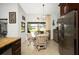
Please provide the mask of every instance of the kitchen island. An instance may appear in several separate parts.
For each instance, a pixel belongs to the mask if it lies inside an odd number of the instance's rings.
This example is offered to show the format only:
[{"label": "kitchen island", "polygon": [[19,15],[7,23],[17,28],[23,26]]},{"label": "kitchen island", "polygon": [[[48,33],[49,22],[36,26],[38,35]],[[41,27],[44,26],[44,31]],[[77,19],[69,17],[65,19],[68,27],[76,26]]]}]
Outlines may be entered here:
[{"label": "kitchen island", "polygon": [[4,37],[6,38],[1,38],[0,41],[0,54],[2,54],[7,51],[7,50],[11,48],[11,51],[12,55],[20,55],[21,53],[21,38],[8,37]]}]

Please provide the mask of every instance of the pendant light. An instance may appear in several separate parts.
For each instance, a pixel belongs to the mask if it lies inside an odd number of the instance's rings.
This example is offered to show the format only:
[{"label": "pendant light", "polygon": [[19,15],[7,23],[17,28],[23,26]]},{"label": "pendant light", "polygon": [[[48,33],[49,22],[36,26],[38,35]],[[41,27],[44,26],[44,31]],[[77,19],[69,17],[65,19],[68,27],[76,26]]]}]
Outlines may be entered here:
[{"label": "pendant light", "polygon": [[42,4],[43,10],[43,12],[42,19],[45,20],[45,12],[44,14],[45,10],[44,11],[45,7],[45,4]]}]

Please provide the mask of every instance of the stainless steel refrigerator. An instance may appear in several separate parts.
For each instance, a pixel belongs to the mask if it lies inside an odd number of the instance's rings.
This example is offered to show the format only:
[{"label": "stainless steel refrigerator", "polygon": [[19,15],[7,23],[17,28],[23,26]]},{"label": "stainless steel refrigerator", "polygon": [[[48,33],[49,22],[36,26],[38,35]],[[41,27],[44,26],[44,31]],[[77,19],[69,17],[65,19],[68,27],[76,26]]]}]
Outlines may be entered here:
[{"label": "stainless steel refrigerator", "polygon": [[63,16],[61,16],[58,20],[58,32],[60,33],[58,33],[59,47],[59,53],[62,55],[77,55],[78,53],[78,13],[75,9],[74,11],[72,11]]}]

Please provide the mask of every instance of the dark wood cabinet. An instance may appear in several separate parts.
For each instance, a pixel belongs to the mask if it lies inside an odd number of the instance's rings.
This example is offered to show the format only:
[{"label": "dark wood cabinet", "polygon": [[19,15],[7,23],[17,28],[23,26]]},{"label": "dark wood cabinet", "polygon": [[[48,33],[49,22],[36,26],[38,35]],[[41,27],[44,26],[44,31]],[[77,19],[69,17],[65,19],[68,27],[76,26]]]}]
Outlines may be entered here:
[{"label": "dark wood cabinet", "polygon": [[[10,38],[6,37],[0,40],[0,54],[5,55],[11,54],[14,55],[21,55],[21,38]],[[9,50],[10,48],[10,52],[9,54]],[[8,53],[7,51],[8,49]]]},{"label": "dark wood cabinet", "polygon": [[15,55],[21,55],[21,39],[18,39],[17,41],[12,44],[12,54]]},{"label": "dark wood cabinet", "polygon": [[60,10],[60,16],[64,15],[73,10],[79,10],[79,3],[61,3],[59,4]]},{"label": "dark wood cabinet", "polygon": [[69,11],[68,9],[69,5],[68,7],[66,3],[61,3],[59,4],[60,10],[60,14],[61,16],[65,14]]},{"label": "dark wood cabinet", "polygon": [[57,28],[53,30],[53,40],[58,43],[59,42],[58,37],[58,29]]}]

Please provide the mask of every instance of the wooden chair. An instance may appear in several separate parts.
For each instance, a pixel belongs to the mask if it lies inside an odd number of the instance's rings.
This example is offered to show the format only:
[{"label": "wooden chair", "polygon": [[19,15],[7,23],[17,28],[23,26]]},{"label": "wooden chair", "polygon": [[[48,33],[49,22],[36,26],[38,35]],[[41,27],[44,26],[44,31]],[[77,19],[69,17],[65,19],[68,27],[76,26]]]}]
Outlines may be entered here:
[{"label": "wooden chair", "polygon": [[42,49],[47,47],[47,43],[46,39],[47,41],[47,36],[37,36],[35,41],[35,45],[38,50]]}]

